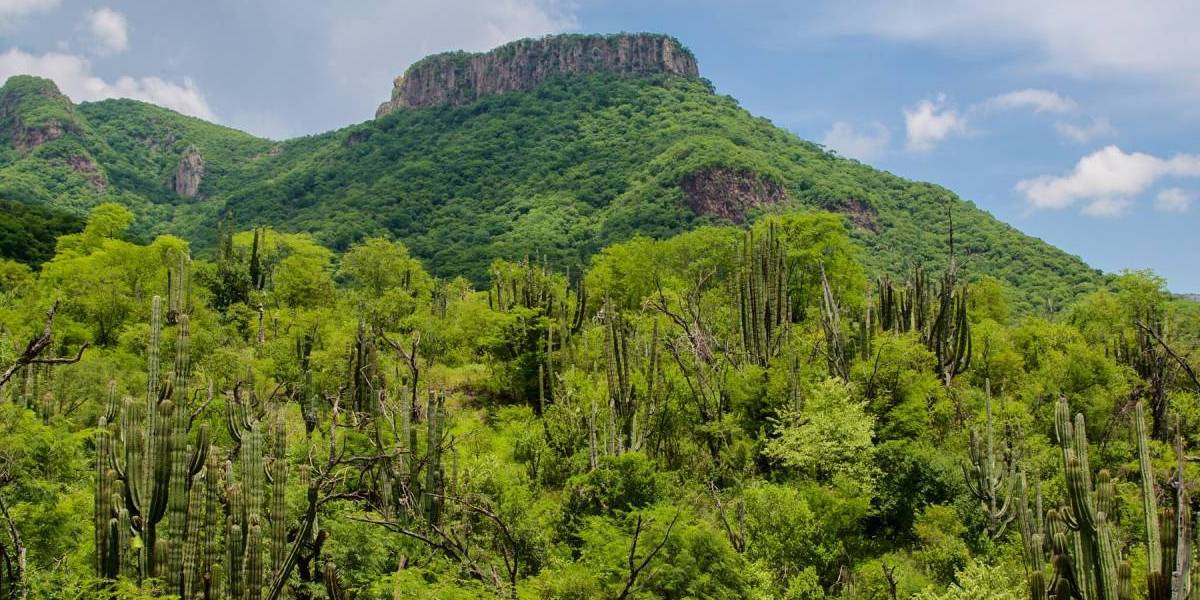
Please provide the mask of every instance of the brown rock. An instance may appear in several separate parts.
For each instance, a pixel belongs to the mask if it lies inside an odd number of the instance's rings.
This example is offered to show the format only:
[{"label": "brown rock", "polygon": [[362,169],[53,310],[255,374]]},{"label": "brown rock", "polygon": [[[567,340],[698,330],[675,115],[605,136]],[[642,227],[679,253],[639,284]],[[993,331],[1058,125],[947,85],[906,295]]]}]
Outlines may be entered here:
[{"label": "brown rock", "polygon": [[90,158],[86,156],[72,156],[67,158],[67,162],[73,170],[83,175],[88,181],[91,186],[98,191],[104,191],[107,186],[107,181],[104,175]]},{"label": "brown rock", "polygon": [[398,109],[467,104],[488,95],[532,89],[547,79],[558,75],[604,72],[623,74],[665,73],[686,76],[699,76],[695,57],[675,39],[664,35],[636,34],[615,35],[563,35],[515,41],[485,53],[454,52],[430,56],[410,66],[404,75],[395,79],[391,100],[380,105],[376,118]]},{"label": "brown rock", "polygon": [[198,150],[193,146],[188,146],[179,160],[174,181],[175,192],[179,195],[186,198],[194,198],[198,192],[205,170],[205,162]]},{"label": "brown rock", "polygon": [[786,191],[779,183],[749,171],[720,168],[706,168],[686,175],[680,182],[687,204],[697,215],[710,215],[736,223],[743,223],[748,209],[785,203],[788,199]]},{"label": "brown rock", "polygon": [[880,229],[877,211],[867,203],[861,200],[855,199],[848,199],[836,210],[846,215],[850,223],[862,229],[875,233],[879,233]]}]

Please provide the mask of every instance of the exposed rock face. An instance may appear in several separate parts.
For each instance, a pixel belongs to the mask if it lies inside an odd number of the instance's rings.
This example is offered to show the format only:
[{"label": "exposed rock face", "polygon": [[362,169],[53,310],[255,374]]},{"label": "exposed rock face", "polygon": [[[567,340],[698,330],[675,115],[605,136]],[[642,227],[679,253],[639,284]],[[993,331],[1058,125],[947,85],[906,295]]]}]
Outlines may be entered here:
[{"label": "exposed rock face", "polygon": [[751,172],[718,168],[707,168],[686,175],[680,183],[688,205],[697,215],[711,215],[736,223],[744,222],[748,209],[780,204],[788,201],[788,195],[780,184]]},{"label": "exposed rock face", "polygon": [[174,180],[175,193],[186,198],[194,198],[198,192],[205,170],[205,162],[199,151],[193,146],[188,146],[179,161]]},{"label": "exposed rock face", "polygon": [[836,210],[846,215],[849,221],[854,225],[862,229],[875,233],[880,233],[880,226],[877,211],[871,206],[862,200],[854,199],[848,199]]},{"label": "exposed rock face", "polygon": [[391,100],[382,104],[376,112],[377,118],[397,109],[466,104],[488,95],[531,89],[552,76],[604,72],[627,74],[663,73],[698,77],[698,67],[694,56],[675,39],[664,35],[638,34],[622,35],[564,35],[516,41],[484,53],[453,52],[430,56],[410,66],[406,72],[395,80]]},{"label": "exposed rock face", "polygon": [[98,191],[104,191],[107,187],[107,181],[104,175],[92,159],[86,156],[73,156],[66,159],[73,170],[85,177],[93,188]]}]

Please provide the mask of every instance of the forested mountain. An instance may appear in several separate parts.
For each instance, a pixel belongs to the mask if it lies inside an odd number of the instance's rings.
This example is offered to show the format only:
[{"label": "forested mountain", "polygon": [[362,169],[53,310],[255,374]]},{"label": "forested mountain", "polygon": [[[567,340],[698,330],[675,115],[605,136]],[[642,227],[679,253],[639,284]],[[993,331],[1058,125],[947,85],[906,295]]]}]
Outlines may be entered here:
[{"label": "forested mountain", "polygon": [[1172,296],[1151,272],[1099,274],[932,185],[912,183],[838,157],[750,116],[696,77],[687,51],[663,36],[570,36],[519,42],[488,54],[434,56],[409,70],[375,120],[325,135],[274,143],[128,100],[73,105],[43,79],[13,77],[0,94],[1,188],[0,257],[0,600],[53,598],[251,600],[539,599],[1194,600],[1199,592],[1200,303]]},{"label": "forested mountain", "polygon": [[[439,276],[463,275],[482,284],[491,259],[542,256],[555,264],[580,268],[599,247],[639,235],[664,237],[707,223],[740,222],[762,213],[800,208],[845,214],[873,272],[899,275],[916,264],[939,265],[946,255],[949,219],[953,217],[958,259],[971,273],[995,275],[1016,289],[1022,306],[1060,305],[1100,282],[1099,274],[1074,257],[1020,233],[937,185],[911,182],[837,156],[751,115],[698,76],[690,52],[662,36],[566,36],[513,43],[484,55],[448,54],[414,64],[379,118],[333,132],[275,143],[126,99],[73,105],[47,81],[16,76],[0,92],[0,199],[43,204],[81,214],[98,202],[114,200],[135,210],[134,235],[172,232],[194,242],[198,250],[211,252],[221,218],[239,228],[267,225],[286,231],[305,231],[336,251],[378,234],[404,241]],[[464,82],[477,82],[483,91],[460,89]]]}]

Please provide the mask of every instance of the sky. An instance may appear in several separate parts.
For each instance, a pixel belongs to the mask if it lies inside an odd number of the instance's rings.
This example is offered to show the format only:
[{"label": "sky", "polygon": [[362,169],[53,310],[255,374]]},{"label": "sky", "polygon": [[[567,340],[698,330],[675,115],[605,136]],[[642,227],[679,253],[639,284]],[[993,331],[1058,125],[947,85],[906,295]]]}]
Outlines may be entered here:
[{"label": "sky", "polygon": [[433,1],[208,0],[203,2],[32,0],[0,0],[0,81],[18,72],[50,76],[75,102],[129,96],[274,139],[317,133],[368,120],[406,66],[427,54],[453,49],[484,50],[514,39],[560,32],[663,32],[676,36],[697,55],[701,74],[756,115],[847,156],[911,179],[940,183],[1022,231],[1049,242],[1108,272],[1149,268],[1165,278],[1173,292],[1200,292],[1200,122],[1200,2],[1189,0],[993,0],[720,1],[698,0],[447,0]]}]

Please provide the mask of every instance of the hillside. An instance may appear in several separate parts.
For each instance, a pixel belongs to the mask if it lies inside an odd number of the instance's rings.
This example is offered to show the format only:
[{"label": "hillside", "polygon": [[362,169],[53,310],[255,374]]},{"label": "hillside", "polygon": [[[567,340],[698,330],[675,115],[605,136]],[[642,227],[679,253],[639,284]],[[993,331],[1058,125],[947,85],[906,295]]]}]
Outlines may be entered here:
[{"label": "hillside", "polygon": [[[435,88],[461,89],[458,76],[480,63],[508,70],[507,85],[476,83],[491,92],[462,99],[385,111],[380,118],[324,134],[275,143],[133,101],[111,100],[74,106],[45,89],[34,95],[57,108],[60,136],[38,144],[29,144],[29,126],[14,127],[4,120],[0,164],[0,198],[45,204],[77,212],[106,199],[132,206],[138,216],[135,233],[179,232],[203,248],[211,247],[220,215],[231,213],[238,227],[261,224],[312,234],[338,251],[367,236],[390,235],[402,240],[439,276],[463,274],[480,283],[492,258],[541,254],[557,265],[574,267],[604,245],[640,234],[661,238],[705,223],[752,219],[759,213],[798,206],[844,213],[874,272],[902,272],[914,262],[937,263],[946,256],[947,202],[952,206],[957,254],[971,272],[992,274],[1009,282],[1031,305],[1058,304],[1095,284],[1101,276],[1078,259],[1022,234],[939,186],[912,182],[832,154],[749,113],[684,67],[631,71],[561,67],[570,44],[621,44],[622,36],[568,36],[535,52],[516,43],[484,55],[453,54],[422,60],[397,82],[396,102],[416,74],[433,82],[418,86],[427,97],[459,97]],[[21,77],[10,80],[0,93],[4,112],[35,123],[47,116],[25,107],[37,80]],[[646,42],[660,55],[691,56],[679,45]],[[194,190],[180,189],[176,180],[191,178]],[[203,167],[199,178],[192,173],[197,154]],[[450,69],[431,76],[429,64]]]}]

